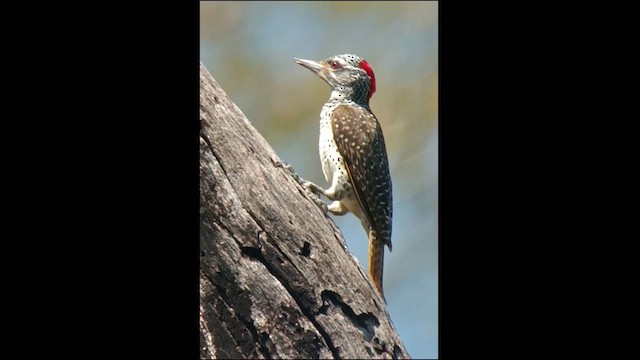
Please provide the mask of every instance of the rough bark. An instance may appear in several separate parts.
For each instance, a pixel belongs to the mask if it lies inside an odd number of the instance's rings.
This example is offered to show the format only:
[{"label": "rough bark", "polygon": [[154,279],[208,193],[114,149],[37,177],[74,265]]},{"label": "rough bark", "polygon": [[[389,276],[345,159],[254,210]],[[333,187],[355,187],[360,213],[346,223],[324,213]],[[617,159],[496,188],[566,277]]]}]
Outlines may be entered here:
[{"label": "rough bark", "polygon": [[384,302],[374,288],[365,271],[347,249],[340,230],[311,200],[300,185],[283,169],[274,165],[278,158],[273,150],[201,64],[200,73],[200,358],[405,358],[409,356],[389,318]]}]

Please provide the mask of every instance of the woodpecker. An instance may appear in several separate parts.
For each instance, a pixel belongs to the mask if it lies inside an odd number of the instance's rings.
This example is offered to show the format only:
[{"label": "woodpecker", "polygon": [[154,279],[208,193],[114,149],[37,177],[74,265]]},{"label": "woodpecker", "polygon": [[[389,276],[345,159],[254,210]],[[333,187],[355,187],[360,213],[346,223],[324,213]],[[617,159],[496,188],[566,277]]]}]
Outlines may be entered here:
[{"label": "woodpecker", "polygon": [[310,70],[330,85],[332,90],[330,97],[321,110],[320,120],[319,152],[325,179],[332,184],[327,190],[307,180],[300,181],[306,188],[316,194],[321,194],[334,201],[325,209],[336,215],[344,215],[351,212],[360,220],[369,240],[369,276],[384,300],[383,282],[384,244],[392,251],[391,233],[392,227],[392,185],[383,133],[379,123],[369,106],[369,101],[376,90],[376,84],[374,72],[366,60],[356,55],[345,54],[330,57],[326,60],[316,61],[294,58],[296,63]]}]

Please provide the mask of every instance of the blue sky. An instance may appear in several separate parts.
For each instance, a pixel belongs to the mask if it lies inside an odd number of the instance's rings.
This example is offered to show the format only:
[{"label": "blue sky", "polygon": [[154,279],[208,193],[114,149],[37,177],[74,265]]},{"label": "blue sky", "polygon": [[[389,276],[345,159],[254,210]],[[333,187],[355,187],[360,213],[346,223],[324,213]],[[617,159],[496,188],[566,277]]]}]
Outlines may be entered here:
[{"label": "blue sky", "polygon": [[[437,88],[438,64],[438,41],[437,2],[221,2],[201,2],[201,60],[213,76],[275,150],[280,158],[292,164],[298,173],[317,184],[328,186],[322,174],[318,152],[318,123],[320,109],[329,96],[329,87],[308,71],[293,62],[294,57],[318,60],[337,54],[351,53],[366,58],[375,71],[378,89],[371,101],[371,107],[381,124],[386,139],[394,188],[393,252],[386,251],[384,281],[389,313],[410,355],[415,358],[438,358],[438,352],[438,130]],[[366,235],[359,222],[352,214],[341,217],[332,217],[343,233],[349,248],[366,270],[368,245]]]}]

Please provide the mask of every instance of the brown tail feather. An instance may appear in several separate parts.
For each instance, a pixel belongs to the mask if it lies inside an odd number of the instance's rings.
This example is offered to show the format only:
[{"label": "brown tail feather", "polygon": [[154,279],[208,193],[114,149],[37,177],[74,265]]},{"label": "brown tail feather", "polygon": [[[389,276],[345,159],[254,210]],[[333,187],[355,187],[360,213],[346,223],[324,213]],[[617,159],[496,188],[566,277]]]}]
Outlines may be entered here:
[{"label": "brown tail feather", "polygon": [[384,300],[383,283],[383,277],[384,255],[384,244],[381,240],[377,239],[375,231],[371,230],[369,232],[369,275],[374,284],[378,290]]}]

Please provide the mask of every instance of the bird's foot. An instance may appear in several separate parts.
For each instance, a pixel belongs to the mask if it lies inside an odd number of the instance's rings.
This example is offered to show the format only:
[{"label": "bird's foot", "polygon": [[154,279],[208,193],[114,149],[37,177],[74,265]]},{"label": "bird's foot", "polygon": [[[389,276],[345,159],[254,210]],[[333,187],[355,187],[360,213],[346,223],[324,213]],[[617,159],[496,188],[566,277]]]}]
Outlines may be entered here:
[{"label": "bird's foot", "polygon": [[328,206],[321,200],[319,196],[312,191],[305,187],[306,192],[314,203],[320,208],[324,215],[327,215],[328,211]]},{"label": "bird's foot", "polygon": [[288,172],[291,177],[299,183],[302,184],[302,182],[300,181],[304,180],[294,171],[293,166],[289,163],[278,160],[274,160],[272,159],[274,166],[281,168]]},{"label": "bird's foot", "polygon": [[301,185],[302,185],[306,192],[314,203],[320,208],[324,215],[326,215],[328,211],[327,205],[322,201],[318,195],[324,193],[324,190],[320,187],[312,182],[306,180],[299,176],[294,170],[292,165],[286,162],[278,160],[273,161],[274,166],[282,168],[289,173],[292,178]]}]

